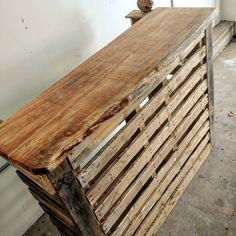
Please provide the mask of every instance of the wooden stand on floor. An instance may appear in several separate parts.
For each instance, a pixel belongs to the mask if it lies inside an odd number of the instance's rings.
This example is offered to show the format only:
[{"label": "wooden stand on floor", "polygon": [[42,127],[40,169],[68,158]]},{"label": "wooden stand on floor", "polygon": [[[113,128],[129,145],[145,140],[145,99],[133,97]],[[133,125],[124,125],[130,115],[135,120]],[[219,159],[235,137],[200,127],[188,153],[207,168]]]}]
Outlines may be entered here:
[{"label": "wooden stand on floor", "polygon": [[214,10],[207,8],[186,9],[161,8],[153,11],[138,24],[125,32],[103,49],[79,66],[68,75],[0,125],[0,151],[9,162],[15,167],[20,178],[28,185],[29,189],[56,226],[62,235],[142,235],[154,235],[179,199],[191,180],[212,150],[212,129],[214,117],[213,81],[212,32],[211,22]]}]

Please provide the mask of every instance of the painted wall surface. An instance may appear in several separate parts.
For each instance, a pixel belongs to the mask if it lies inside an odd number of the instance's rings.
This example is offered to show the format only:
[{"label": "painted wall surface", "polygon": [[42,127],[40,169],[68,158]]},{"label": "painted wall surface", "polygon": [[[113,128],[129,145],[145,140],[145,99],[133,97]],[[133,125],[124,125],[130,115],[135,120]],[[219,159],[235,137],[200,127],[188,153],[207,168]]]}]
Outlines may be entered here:
[{"label": "painted wall surface", "polygon": [[221,16],[223,20],[225,20],[236,21],[236,0],[221,0]]},{"label": "painted wall surface", "polygon": [[[1,54],[0,61],[0,119],[5,119],[57,81],[94,53],[105,45],[130,26],[130,22],[123,17],[132,10],[136,8],[136,0],[92,0],[88,1],[82,0],[43,0],[39,1],[35,0],[0,0],[0,50]],[[11,166],[0,175],[0,236],[14,236],[21,235],[42,213],[36,202],[26,190],[26,188],[18,179]],[[202,7],[215,6],[217,1],[211,0],[191,1],[175,0],[176,6],[191,6]],[[170,0],[157,0],[154,7],[161,7],[170,6]]]}]

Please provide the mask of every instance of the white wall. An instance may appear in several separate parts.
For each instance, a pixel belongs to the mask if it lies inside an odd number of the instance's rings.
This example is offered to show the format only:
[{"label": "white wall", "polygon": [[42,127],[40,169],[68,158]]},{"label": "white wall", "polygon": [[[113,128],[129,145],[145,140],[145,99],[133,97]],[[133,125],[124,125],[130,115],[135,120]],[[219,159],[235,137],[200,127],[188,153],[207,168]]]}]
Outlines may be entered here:
[{"label": "white wall", "polygon": [[[64,0],[23,0],[19,1],[15,0],[0,0],[0,50],[1,54],[0,59],[0,118],[5,119],[27,103],[40,93],[65,75],[91,55],[129,27],[130,23],[124,16],[132,10],[136,8],[136,0],[72,0],[68,1]],[[27,191],[25,186],[20,182],[14,173],[13,168],[10,168],[0,175],[0,231],[1,236],[13,236],[21,235],[35,220],[42,212],[36,203]],[[217,1],[211,0],[191,1],[175,0],[176,6],[215,6]],[[170,0],[157,0],[155,6],[170,6]]]},{"label": "white wall", "polygon": [[227,20],[236,21],[236,0],[222,0],[221,3],[221,17],[223,20]]}]

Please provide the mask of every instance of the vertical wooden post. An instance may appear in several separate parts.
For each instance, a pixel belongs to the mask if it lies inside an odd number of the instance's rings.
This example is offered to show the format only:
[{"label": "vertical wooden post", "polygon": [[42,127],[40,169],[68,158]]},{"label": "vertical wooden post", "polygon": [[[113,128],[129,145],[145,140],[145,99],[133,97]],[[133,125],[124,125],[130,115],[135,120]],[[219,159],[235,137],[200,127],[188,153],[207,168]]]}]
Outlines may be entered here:
[{"label": "vertical wooden post", "polygon": [[213,30],[212,23],[207,27],[206,32],[206,42],[205,42],[207,49],[206,55],[207,69],[207,75],[208,87],[209,103],[210,121],[211,131],[210,129],[211,139],[212,145],[214,145],[214,140],[213,136],[214,128],[214,80],[213,61]]},{"label": "vertical wooden post", "polygon": [[58,194],[67,207],[71,215],[78,226],[79,230],[77,231],[81,231],[82,235],[87,236],[99,236],[104,234],[96,218],[91,209],[84,192],[76,178],[73,172],[70,164],[67,159],[54,170],[49,173],[48,176],[55,188]]}]

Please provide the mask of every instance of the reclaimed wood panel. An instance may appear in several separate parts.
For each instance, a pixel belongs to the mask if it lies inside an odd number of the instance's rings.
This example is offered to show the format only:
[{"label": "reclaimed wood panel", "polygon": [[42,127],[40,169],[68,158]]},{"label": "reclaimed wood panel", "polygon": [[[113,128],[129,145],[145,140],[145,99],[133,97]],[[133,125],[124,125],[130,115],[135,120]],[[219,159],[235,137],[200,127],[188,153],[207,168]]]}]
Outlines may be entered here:
[{"label": "reclaimed wood panel", "polygon": [[[168,185],[168,181],[164,181],[167,180],[164,178],[161,183],[160,187],[150,185],[150,190],[148,187],[146,193],[150,193],[150,195],[146,196],[146,194],[140,198],[144,200],[143,204],[135,204],[133,208],[137,207],[138,209],[138,213],[132,222],[130,222],[128,228],[125,232],[126,235],[132,235],[136,230],[142,222],[142,221],[155,204],[163,192],[164,192]],[[189,154],[193,151],[196,146],[206,132],[208,127],[208,129],[209,129],[209,124],[208,126],[204,126],[204,129],[200,130],[200,135],[195,136],[194,140],[190,143],[184,151],[184,153],[180,156],[187,158]],[[179,169],[176,168],[172,168],[174,167],[172,163],[168,166],[171,166],[174,173]],[[175,161],[175,158],[171,159]],[[159,192],[159,194],[155,193]],[[169,167],[166,168],[169,169]]]},{"label": "reclaimed wood panel", "polygon": [[[144,168],[140,174],[134,181],[119,201],[115,206],[113,206],[111,214],[107,217],[105,221],[106,227],[116,221],[122,213],[125,208],[129,205],[136,195],[149,179],[150,178],[155,175],[156,170],[161,164],[173,148],[176,141],[172,138],[170,138],[164,145],[155,155],[152,159],[152,161]],[[108,198],[103,202],[95,212],[97,214],[98,218],[102,218],[108,210],[107,208],[111,207],[114,204],[116,195],[115,195],[113,190],[114,202],[112,199],[110,193],[109,198]],[[184,126],[187,126],[188,129],[191,124],[191,123],[187,125],[186,124],[189,119],[186,119],[186,123],[181,124]],[[180,136],[184,131],[185,130],[181,128],[182,129],[177,131]],[[206,117],[207,113],[203,113],[206,114],[202,117],[203,121]],[[118,189],[117,191],[117,195],[119,195]]]}]

